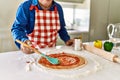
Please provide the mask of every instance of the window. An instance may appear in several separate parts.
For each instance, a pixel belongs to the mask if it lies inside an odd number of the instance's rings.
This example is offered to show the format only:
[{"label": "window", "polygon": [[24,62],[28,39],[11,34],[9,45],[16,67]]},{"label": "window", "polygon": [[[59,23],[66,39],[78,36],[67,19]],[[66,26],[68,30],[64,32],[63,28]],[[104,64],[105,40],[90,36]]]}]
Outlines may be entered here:
[{"label": "window", "polygon": [[62,6],[64,14],[64,16],[66,24],[66,28],[69,30],[74,30],[85,31],[89,31],[89,27],[90,13],[90,0],[86,0],[82,3],[66,3],[64,2],[60,3]]}]

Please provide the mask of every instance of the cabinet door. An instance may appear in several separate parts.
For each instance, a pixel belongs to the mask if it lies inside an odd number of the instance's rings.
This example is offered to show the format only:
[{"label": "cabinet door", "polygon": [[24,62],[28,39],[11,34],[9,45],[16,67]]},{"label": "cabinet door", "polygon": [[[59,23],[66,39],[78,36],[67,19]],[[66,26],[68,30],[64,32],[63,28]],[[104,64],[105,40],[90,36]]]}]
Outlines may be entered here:
[{"label": "cabinet door", "polygon": [[91,0],[91,9],[90,13],[91,11],[90,18],[90,29],[89,40],[92,41],[98,39],[106,39],[107,38],[107,34],[106,27],[108,23],[108,14],[109,4],[109,0]]},{"label": "cabinet door", "polygon": [[109,23],[120,23],[120,0],[110,0],[109,5],[110,6],[109,11]]}]

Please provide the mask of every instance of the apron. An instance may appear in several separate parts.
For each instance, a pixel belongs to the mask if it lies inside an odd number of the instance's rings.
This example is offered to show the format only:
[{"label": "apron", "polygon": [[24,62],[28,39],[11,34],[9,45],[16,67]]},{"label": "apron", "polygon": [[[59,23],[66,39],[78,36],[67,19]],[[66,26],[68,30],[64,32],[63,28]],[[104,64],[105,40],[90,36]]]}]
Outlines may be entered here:
[{"label": "apron", "polygon": [[38,8],[36,5],[35,10],[35,24],[33,32],[29,34],[28,35],[29,40],[32,42],[35,47],[43,48],[48,47],[54,47],[56,44],[58,33],[58,32],[60,29],[59,15],[57,9],[57,8],[55,5],[54,11],[42,10],[38,10]]}]

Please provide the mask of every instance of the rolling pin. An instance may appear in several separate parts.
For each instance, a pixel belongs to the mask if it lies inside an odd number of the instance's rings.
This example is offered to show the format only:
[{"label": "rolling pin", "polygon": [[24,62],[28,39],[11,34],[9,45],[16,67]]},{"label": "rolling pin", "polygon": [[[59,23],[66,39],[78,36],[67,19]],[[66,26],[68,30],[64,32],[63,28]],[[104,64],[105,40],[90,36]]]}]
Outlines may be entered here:
[{"label": "rolling pin", "polygon": [[103,50],[95,47],[93,46],[91,46],[87,44],[83,44],[83,48],[88,51],[93,53],[94,54],[95,54],[104,58],[108,60],[113,62],[120,63],[120,58],[116,55],[109,52]]}]

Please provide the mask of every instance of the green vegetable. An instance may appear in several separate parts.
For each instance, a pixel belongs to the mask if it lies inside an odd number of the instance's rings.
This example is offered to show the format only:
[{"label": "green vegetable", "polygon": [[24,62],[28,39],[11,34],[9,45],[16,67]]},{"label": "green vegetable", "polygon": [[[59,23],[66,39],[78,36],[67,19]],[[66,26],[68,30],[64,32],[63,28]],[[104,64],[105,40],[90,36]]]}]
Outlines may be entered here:
[{"label": "green vegetable", "polygon": [[111,52],[112,49],[114,45],[112,42],[107,41],[105,42],[104,43],[104,50],[110,52]]}]

